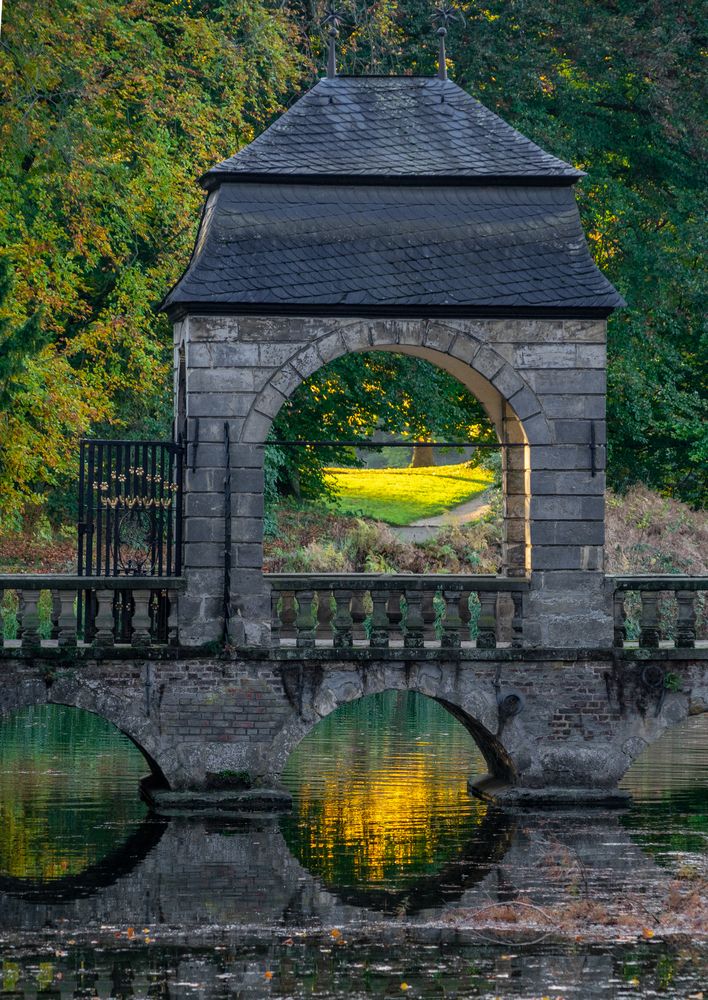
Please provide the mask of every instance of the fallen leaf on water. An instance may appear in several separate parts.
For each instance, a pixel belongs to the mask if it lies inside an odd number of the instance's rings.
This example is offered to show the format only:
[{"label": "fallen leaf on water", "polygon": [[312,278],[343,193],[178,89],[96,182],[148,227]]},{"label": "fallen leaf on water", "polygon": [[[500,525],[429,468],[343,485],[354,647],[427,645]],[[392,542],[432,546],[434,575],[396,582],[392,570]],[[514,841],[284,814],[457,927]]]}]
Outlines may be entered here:
[{"label": "fallen leaf on water", "polygon": [[271,980],[273,977],[273,972],[269,970],[266,970],[264,974],[264,978],[267,980]]},{"label": "fallen leaf on water", "polygon": [[131,926],[127,928],[126,932],[126,936],[130,939],[131,939],[135,936],[135,932],[134,928]]},{"label": "fallen leaf on water", "polygon": [[331,937],[336,940],[342,936],[342,932],[339,929],[335,928],[330,932]]},{"label": "fallen leaf on water", "polygon": [[634,977],[629,980],[629,985],[636,986],[640,985],[639,984],[639,979],[638,977]]},{"label": "fallen leaf on water", "polygon": [[400,985],[400,989],[404,991],[406,991],[410,989],[410,985],[403,981]]},{"label": "fallen leaf on water", "polygon": [[288,938],[283,941],[283,945],[289,946],[294,944],[294,940],[292,938]]},{"label": "fallen leaf on water", "polygon": [[642,929],[642,936],[647,939],[654,937],[654,931],[646,927]]}]

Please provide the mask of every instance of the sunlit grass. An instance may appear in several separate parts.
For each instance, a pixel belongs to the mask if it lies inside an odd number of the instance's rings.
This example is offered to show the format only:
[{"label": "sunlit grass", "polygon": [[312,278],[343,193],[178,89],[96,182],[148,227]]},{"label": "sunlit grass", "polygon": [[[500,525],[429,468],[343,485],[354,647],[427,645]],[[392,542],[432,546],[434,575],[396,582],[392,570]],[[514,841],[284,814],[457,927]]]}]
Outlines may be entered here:
[{"label": "sunlit grass", "polygon": [[484,491],[492,484],[493,474],[484,468],[470,468],[467,462],[455,465],[400,469],[361,469],[331,468],[327,470],[327,478],[338,494],[335,503],[337,510],[404,526],[423,517],[439,515]]}]

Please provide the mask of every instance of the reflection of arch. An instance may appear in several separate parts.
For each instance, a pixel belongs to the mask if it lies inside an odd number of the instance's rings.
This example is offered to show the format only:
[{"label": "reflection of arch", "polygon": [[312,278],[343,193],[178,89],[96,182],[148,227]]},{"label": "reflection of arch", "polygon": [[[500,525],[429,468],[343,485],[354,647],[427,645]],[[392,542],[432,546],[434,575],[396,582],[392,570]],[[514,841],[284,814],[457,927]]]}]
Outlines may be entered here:
[{"label": "reflection of arch", "polygon": [[[344,904],[389,913],[412,915],[426,909],[441,906],[458,900],[462,894],[483,880],[493,866],[501,861],[510,846],[516,824],[510,814],[502,810],[489,809],[485,814],[473,837],[466,843],[459,856],[448,862],[437,873],[413,880],[404,888],[396,890],[353,885],[339,886],[330,882],[323,882],[324,887]],[[302,863],[293,850],[289,833],[297,819],[291,815],[281,816],[280,827],[286,844],[298,861]],[[318,873],[303,867],[315,879],[319,878]]]},{"label": "reflection of arch", "polygon": [[88,897],[111,885],[134,870],[157,845],[170,821],[153,817],[144,821],[137,826],[125,841],[99,861],[78,874],[51,880],[27,879],[0,875],[0,892],[16,898],[36,903],[51,904]]},{"label": "reflection of arch", "polygon": [[315,340],[294,353],[273,375],[253,400],[240,439],[245,444],[264,444],[272,422],[285,402],[307,377],[343,355],[377,350],[413,355],[428,361],[451,374],[477,398],[494,424],[500,443],[519,446],[503,450],[502,457],[504,503],[504,571],[509,575],[526,575],[531,569],[529,502],[530,446],[551,444],[553,437],[539,399],[526,381],[495,348],[483,342],[480,330],[471,323],[450,325],[435,321],[412,323],[354,321],[326,331]]},{"label": "reflection of arch", "polygon": [[88,686],[66,679],[57,679],[49,686],[43,683],[20,685],[15,689],[13,701],[5,700],[0,707],[0,719],[23,709],[41,705],[55,705],[82,710],[97,716],[114,727],[132,743],[144,758],[150,769],[151,775],[161,788],[170,787],[167,779],[156,758],[160,755],[159,735],[152,723],[136,712],[134,700],[121,700],[114,690],[105,688],[102,684]]}]

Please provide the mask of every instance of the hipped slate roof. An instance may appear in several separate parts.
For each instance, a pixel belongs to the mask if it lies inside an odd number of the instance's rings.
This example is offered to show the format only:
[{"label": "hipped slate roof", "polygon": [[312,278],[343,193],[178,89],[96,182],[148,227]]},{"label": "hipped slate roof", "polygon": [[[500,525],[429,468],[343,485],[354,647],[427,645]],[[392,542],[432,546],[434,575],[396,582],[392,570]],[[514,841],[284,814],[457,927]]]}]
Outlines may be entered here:
[{"label": "hipped slate roof", "polygon": [[567,184],[583,176],[582,172],[542,150],[451,81],[434,78],[396,77],[338,77],[322,80],[258,138],[242,150],[209,171],[201,181],[208,185],[232,175],[257,174],[345,175],[391,177],[456,177],[460,178],[521,177],[564,178]]},{"label": "hipped slate roof", "polygon": [[539,149],[450,81],[406,77],[366,78],[323,79],[252,144],[208,172],[201,180],[209,193],[194,253],[186,272],[162,305],[175,315],[189,311],[380,315],[606,315],[624,301],[591,261],[571,186],[583,173]]}]

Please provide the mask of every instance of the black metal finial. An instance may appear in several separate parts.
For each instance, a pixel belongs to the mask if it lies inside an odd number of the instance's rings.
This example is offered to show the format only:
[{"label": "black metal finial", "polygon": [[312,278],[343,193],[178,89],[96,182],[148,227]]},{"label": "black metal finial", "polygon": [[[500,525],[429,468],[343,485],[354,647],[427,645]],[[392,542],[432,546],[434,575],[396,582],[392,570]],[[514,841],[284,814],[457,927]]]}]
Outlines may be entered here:
[{"label": "black metal finial", "polygon": [[336,39],[339,33],[338,30],[339,25],[343,19],[341,11],[331,2],[326,5],[325,16],[320,23],[324,26],[329,26],[328,35],[328,48],[327,77],[331,79],[336,77]]},{"label": "black metal finial", "polygon": [[451,3],[442,0],[436,7],[431,19],[433,24],[438,23],[437,33],[439,40],[439,56],[438,77],[443,80],[447,80],[447,74],[445,40],[447,33],[447,28],[449,23],[457,21],[464,21],[464,15],[462,11]]}]

